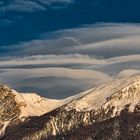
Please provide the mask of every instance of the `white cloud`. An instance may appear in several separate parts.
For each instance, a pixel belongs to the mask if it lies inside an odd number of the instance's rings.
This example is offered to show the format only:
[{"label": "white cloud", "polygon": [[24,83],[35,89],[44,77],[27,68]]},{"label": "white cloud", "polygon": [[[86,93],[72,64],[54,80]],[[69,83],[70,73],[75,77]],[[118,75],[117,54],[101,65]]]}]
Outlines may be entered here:
[{"label": "white cloud", "polygon": [[108,74],[117,73],[122,70],[129,68],[127,69],[133,68],[138,69],[140,66],[140,55],[132,55],[122,56],[107,58],[101,59],[103,58],[93,57],[89,57],[88,55],[74,54],[70,54],[66,55],[37,55],[33,56],[21,57],[16,58],[10,57],[1,59],[0,64],[0,68],[4,69],[5,68],[36,68],[43,67],[41,68],[50,67],[64,67],[82,69],[84,69],[91,70],[89,69],[101,71]]},{"label": "white cloud", "polygon": [[55,55],[51,54],[53,55],[39,55],[23,57],[13,58],[15,57],[10,57],[2,58],[0,62],[0,66],[9,66],[30,65],[37,64],[35,65],[39,64],[37,65],[46,64],[54,64],[58,65],[65,64],[82,64],[99,65],[103,65],[107,64],[105,60],[103,59],[97,59],[93,57],[89,57],[88,55],[75,54],[61,55]]},{"label": "white cloud", "polygon": [[139,61],[140,59],[140,54],[136,55],[130,55],[114,57],[103,59],[98,58],[94,57],[90,57],[87,55],[77,54],[59,55],[55,55],[51,54],[53,55],[39,55],[23,57],[7,57],[1,58],[0,65],[0,66],[5,65],[10,65],[10,64],[14,66],[15,65],[33,64],[77,64],[79,63],[95,65],[109,65],[119,63],[135,61]]},{"label": "white cloud", "polygon": [[[120,23],[95,23],[97,24],[90,25],[86,25],[79,28],[69,29],[62,30],[54,32],[51,37],[55,36],[56,37],[60,38],[61,37],[65,37],[67,36],[75,38],[77,40],[81,41],[83,44],[99,42],[101,41],[113,39],[124,37],[132,35],[139,35],[140,33],[140,26],[139,24],[135,24],[125,23],[126,24]],[[43,35],[42,35],[45,39],[45,36],[49,36],[45,34]]]}]

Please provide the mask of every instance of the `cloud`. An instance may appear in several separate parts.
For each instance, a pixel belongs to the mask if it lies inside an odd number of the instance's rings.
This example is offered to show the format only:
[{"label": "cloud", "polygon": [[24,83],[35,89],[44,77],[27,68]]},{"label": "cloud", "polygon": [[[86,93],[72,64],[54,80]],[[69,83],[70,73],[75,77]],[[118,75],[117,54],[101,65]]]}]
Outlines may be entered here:
[{"label": "cloud", "polygon": [[128,70],[124,70],[119,73],[118,73],[117,77],[120,78],[127,77],[135,75],[140,75],[140,70],[130,69],[126,69]]},{"label": "cloud", "polygon": [[[65,37],[67,36],[75,38],[75,39],[80,41],[84,44],[88,44],[102,41],[107,40],[118,38],[119,38],[131,35],[139,35],[140,31],[139,24],[124,23],[95,23],[97,24],[90,25],[80,26],[82,27],[71,29],[67,29],[53,32],[51,36],[51,37],[55,37],[54,36],[59,38],[61,37]],[[49,35],[44,33],[44,39],[47,36]]]},{"label": "cloud", "polygon": [[55,6],[56,4],[60,4],[60,6],[63,6],[65,4],[70,4],[74,1],[72,0],[58,0],[60,1],[54,0],[14,0],[10,1],[7,5],[7,2],[6,4],[2,3],[0,5],[3,5],[0,7],[1,11],[10,11],[25,12],[31,12],[42,11],[47,10],[47,7],[50,6]]},{"label": "cloud", "polygon": [[[110,81],[114,78],[126,77],[132,75],[139,74],[140,64],[140,55],[135,55],[121,56],[103,59],[91,57],[87,55],[75,54],[69,54],[67,55],[47,55],[31,56],[15,58],[10,57],[1,59],[0,64],[0,82],[6,84],[7,84],[20,91],[29,92],[39,92],[41,95],[52,98],[62,98],[70,96],[93,87]],[[134,70],[127,70],[132,69]]]},{"label": "cloud", "polygon": [[43,5],[39,5],[39,4],[33,1],[27,0],[26,1],[24,0],[23,1],[19,0],[15,0],[11,3],[6,7],[5,6],[5,10],[12,11],[28,12],[32,12],[38,10],[45,10],[45,7]]},{"label": "cloud", "polygon": [[140,67],[140,55],[132,55],[122,56],[107,58],[100,58],[86,55],[78,54],[69,54],[67,55],[39,55],[23,57],[12,57],[2,58],[0,62],[0,67],[1,69],[8,68],[36,68],[43,67],[41,68],[52,67],[63,67],[75,69],[79,69],[96,70],[101,71],[110,75],[118,73],[118,72],[128,68],[128,69],[132,68],[137,69]]},{"label": "cloud", "polygon": [[136,55],[132,55],[122,56],[101,59],[97,57],[91,57],[87,55],[77,54],[59,55],[55,55],[51,54],[53,55],[39,55],[23,57],[7,57],[1,58],[0,65],[15,65],[32,64],[45,64],[43,63],[50,64],[50,63],[57,64],[70,64],[68,63],[76,64],[81,63],[86,64],[97,65],[110,65],[114,64],[127,62],[134,61],[139,61],[140,59],[140,54]]},{"label": "cloud", "polygon": [[[111,81],[112,79],[109,75],[105,74],[104,73],[91,70],[72,69],[64,68],[38,68],[36,69],[3,69],[3,72],[0,73],[0,82],[5,84],[5,83],[12,86],[12,87],[22,91],[22,90],[24,86],[24,92],[28,92],[28,89],[33,89],[29,92],[33,91],[36,92],[37,87],[42,89],[41,95],[44,96],[51,98],[62,98],[67,97],[69,96],[85,90],[99,84]],[[57,90],[55,89],[58,88]]]},{"label": "cloud", "polygon": [[74,0],[58,0],[60,1],[56,0],[38,0],[38,2],[39,2],[46,5],[51,5],[55,3],[55,4],[58,3],[65,3],[69,4],[74,2]]},{"label": "cloud", "polygon": [[3,1],[0,1],[0,6],[5,4],[4,3]]},{"label": "cloud", "polygon": [[13,21],[8,19],[4,19],[0,20],[0,26],[5,26],[10,24],[14,22]]},{"label": "cloud", "polygon": [[47,97],[56,98],[64,98],[102,83],[106,83],[114,78],[123,77],[130,75],[139,74],[140,66],[140,24],[116,24],[110,23],[108,24],[102,23],[94,25],[85,26],[75,29],[71,29],[54,32],[50,34],[46,34],[40,35],[40,39],[28,41],[29,42],[19,42],[18,44],[14,44],[10,46],[1,46],[0,51],[5,50],[10,50],[11,54],[6,57],[2,52],[0,62],[0,82],[8,84],[20,91],[33,91],[38,92],[43,94],[40,94]]},{"label": "cloud", "polygon": [[[44,39],[32,40],[28,42],[23,42],[9,46],[1,46],[0,51],[4,50],[5,49],[11,49],[12,53],[12,55],[18,55],[16,56],[21,55],[19,56],[24,55],[32,55],[53,54],[66,54],[61,50],[64,50],[69,47],[80,45],[81,45],[81,42],[80,42],[74,38],[70,37],[61,37],[63,38],[54,39],[56,40],[52,39]],[[70,52],[65,52],[68,53]]]},{"label": "cloud", "polygon": [[0,65],[1,66],[6,65],[4,66],[8,66],[12,65],[10,66],[23,65],[31,65],[36,64],[34,65],[41,64],[39,65],[44,64],[54,64],[58,65],[65,64],[86,64],[95,65],[99,64],[97,65],[102,65],[106,64],[105,60],[103,59],[97,59],[93,57],[89,57],[88,55],[75,54],[61,55],[55,55],[51,54],[53,55],[39,55],[23,57],[7,57],[1,58]]},{"label": "cloud", "polygon": [[109,57],[125,55],[134,54],[139,54],[140,52],[140,35],[136,35],[138,36],[131,36],[120,38],[107,40],[95,43],[93,43],[85,45],[79,47],[79,46],[69,48],[69,51],[72,53],[77,52],[79,53],[92,55],[92,54],[101,56],[105,57]]},{"label": "cloud", "polygon": [[98,24],[91,26],[82,27],[77,29],[72,29],[54,32],[50,34],[47,34],[47,38],[46,39],[46,34],[40,36],[40,39],[34,40],[32,40],[28,42],[21,42],[17,44],[15,44],[11,46],[4,46],[0,48],[0,52],[3,49],[8,48],[12,48],[12,55],[39,55],[54,54],[58,55],[63,54],[61,55],[70,54],[75,54],[75,53],[88,55],[91,56],[96,56],[106,58],[124,55],[140,54],[140,25],[138,24],[106,24],[101,23],[103,24]]}]

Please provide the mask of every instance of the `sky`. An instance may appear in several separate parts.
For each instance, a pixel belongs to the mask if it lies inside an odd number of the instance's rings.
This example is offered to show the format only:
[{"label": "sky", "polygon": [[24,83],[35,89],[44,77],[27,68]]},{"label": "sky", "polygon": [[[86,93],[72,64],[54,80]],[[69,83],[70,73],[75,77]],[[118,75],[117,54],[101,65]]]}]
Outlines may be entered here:
[{"label": "sky", "polygon": [[0,84],[5,84],[21,92],[35,92],[47,98],[51,98],[60,99],[68,97],[98,85],[110,82],[114,79],[140,73],[140,17],[139,0],[84,0],[0,0]]}]

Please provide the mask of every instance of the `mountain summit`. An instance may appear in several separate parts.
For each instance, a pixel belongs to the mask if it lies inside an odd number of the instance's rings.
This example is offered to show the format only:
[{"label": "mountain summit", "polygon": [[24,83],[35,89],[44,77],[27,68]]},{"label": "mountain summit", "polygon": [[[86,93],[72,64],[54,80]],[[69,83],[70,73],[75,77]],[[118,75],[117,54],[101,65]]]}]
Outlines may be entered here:
[{"label": "mountain summit", "polygon": [[22,94],[8,88],[4,86],[1,86],[0,95],[0,101],[1,111],[0,118],[1,130],[1,134],[2,140],[42,140],[107,140],[121,140],[139,140],[140,138],[140,76],[133,76],[129,77],[115,80],[113,82],[99,86],[71,97],[65,99],[60,101],[55,100],[51,100],[43,98],[35,94]]}]

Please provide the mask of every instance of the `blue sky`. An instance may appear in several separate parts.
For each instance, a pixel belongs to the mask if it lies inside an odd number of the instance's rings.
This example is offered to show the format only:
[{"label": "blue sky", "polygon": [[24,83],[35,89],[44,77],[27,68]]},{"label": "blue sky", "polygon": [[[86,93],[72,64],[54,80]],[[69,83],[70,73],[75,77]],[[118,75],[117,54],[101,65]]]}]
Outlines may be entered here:
[{"label": "blue sky", "polygon": [[109,82],[116,78],[123,77],[136,74],[140,74],[140,15],[139,0],[61,0],[1,0],[0,3],[0,83],[8,85],[17,90],[23,92],[36,92],[41,95],[50,98],[64,98],[88,89],[100,84]]},{"label": "blue sky", "polygon": [[137,0],[132,1],[132,0],[95,0],[1,0],[0,5],[0,45],[9,45],[17,43],[21,41],[27,41],[40,38],[40,35],[44,33],[48,33],[53,31],[65,29],[70,28],[75,28],[81,26],[85,24],[91,24],[99,22],[139,22],[140,18],[138,13],[140,12],[139,7],[140,2]]}]

